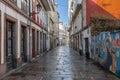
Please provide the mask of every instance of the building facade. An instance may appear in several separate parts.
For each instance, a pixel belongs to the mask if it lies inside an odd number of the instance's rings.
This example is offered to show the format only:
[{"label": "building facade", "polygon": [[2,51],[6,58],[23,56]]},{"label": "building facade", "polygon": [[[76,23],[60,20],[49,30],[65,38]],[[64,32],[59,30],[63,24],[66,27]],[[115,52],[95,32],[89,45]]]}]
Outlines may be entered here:
[{"label": "building facade", "polygon": [[62,22],[59,22],[59,39],[58,37],[59,41],[59,45],[61,46],[62,45],[68,45],[69,39],[68,40],[69,35],[67,29],[68,31],[67,25]]},{"label": "building facade", "polygon": [[[27,62],[30,61],[38,55],[39,55],[44,52],[47,51],[47,41],[49,37],[47,37],[48,35],[48,29],[50,24],[48,24],[48,11],[51,11],[51,5],[49,5],[54,3],[48,3],[52,1],[52,0],[14,0],[1,0],[0,3],[0,76],[1,76],[11,70],[21,66],[22,65]],[[38,8],[39,6],[40,10],[38,10]],[[48,44],[50,44],[49,42]]]},{"label": "building facade", "polygon": [[69,11],[68,9],[69,16],[68,14],[69,20],[69,26],[70,26],[68,30],[69,32],[70,41],[69,39],[70,43],[70,47],[71,47],[77,51],[78,51],[83,48],[82,45],[81,39],[82,40],[80,29],[81,30],[83,26],[82,25],[82,19],[83,21],[82,14],[82,6],[81,8],[82,1],[80,0],[75,0],[77,1],[71,0],[70,0],[69,5]]},{"label": "building facade", "polygon": [[59,23],[59,14],[57,10],[58,5],[56,5],[58,4],[53,1],[55,0],[51,0],[52,6],[51,7],[51,11],[48,12],[49,17],[48,21],[49,27],[48,28],[49,32],[48,30],[49,34],[49,36],[48,36],[50,40],[47,42],[50,42],[49,49],[55,48],[57,46],[58,42],[58,37]]}]

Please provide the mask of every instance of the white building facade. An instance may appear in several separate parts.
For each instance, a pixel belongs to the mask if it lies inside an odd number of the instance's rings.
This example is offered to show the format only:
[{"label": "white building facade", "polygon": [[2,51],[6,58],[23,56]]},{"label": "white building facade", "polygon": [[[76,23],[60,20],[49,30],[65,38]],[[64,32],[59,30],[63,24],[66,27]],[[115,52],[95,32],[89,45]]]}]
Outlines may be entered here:
[{"label": "white building facade", "polygon": [[[85,54],[87,53],[85,52],[90,52],[90,48],[89,42],[92,40],[90,39],[91,35],[90,29],[91,28],[87,27],[86,22],[86,0],[69,0],[69,11],[68,9],[69,17],[68,15],[69,19],[69,30],[68,28],[70,39],[70,43],[73,43],[69,45],[71,46],[69,47],[71,47],[75,50],[79,52],[81,54]],[[89,57],[90,55],[90,53],[89,53]]]},{"label": "white building facade", "polygon": [[[0,76],[1,76],[9,71],[10,71],[19,67],[25,63],[32,60],[34,58],[42,53],[47,51],[47,40],[49,40],[47,36],[48,34],[48,28],[50,24],[48,24],[48,11],[52,10],[51,9],[51,4],[54,4],[48,2],[54,2],[54,0],[31,0],[1,0],[0,3]],[[38,5],[39,3],[40,11],[39,13],[38,11],[37,5]],[[49,46],[51,44],[49,43],[48,43]]]}]

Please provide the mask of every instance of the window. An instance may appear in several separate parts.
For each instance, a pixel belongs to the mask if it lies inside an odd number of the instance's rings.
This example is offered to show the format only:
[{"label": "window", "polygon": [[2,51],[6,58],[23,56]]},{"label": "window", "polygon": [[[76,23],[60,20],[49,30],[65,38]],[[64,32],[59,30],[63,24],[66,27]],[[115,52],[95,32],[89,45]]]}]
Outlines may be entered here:
[{"label": "window", "polygon": [[15,4],[17,4],[17,0],[10,0]]},{"label": "window", "polygon": [[22,0],[21,3],[21,8],[26,14],[28,11],[27,0]]}]

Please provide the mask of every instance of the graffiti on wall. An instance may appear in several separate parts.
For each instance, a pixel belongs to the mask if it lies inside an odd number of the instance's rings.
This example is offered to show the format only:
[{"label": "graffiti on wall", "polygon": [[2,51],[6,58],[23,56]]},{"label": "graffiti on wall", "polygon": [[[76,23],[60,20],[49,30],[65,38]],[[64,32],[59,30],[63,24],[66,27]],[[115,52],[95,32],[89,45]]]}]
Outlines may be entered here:
[{"label": "graffiti on wall", "polygon": [[98,55],[98,60],[101,65],[106,69],[111,71],[117,75],[120,76],[120,31],[116,32],[106,32],[102,33],[95,37],[96,38],[91,37],[92,39],[90,40],[98,40],[96,41],[90,41],[92,42],[91,46],[91,50],[95,50],[96,53],[94,53]]}]

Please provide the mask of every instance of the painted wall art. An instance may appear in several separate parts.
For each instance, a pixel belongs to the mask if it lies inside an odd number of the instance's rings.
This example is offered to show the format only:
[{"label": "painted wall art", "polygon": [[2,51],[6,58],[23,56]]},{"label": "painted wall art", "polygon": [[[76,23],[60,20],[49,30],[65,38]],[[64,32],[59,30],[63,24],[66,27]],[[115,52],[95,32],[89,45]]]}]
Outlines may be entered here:
[{"label": "painted wall art", "polygon": [[97,36],[91,37],[91,50],[94,50],[95,54],[91,54],[95,56],[97,55],[98,61],[105,69],[109,70],[114,73],[118,76],[120,76],[120,31],[115,31],[117,32],[103,32],[101,33]]}]

